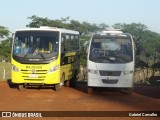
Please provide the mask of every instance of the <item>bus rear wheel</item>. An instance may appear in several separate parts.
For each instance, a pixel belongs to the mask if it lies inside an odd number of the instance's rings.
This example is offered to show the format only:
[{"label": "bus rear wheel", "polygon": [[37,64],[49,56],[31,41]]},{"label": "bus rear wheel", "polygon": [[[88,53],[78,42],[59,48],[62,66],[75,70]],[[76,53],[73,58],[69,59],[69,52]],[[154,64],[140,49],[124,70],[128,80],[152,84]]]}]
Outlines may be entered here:
[{"label": "bus rear wheel", "polygon": [[70,86],[72,87],[76,87],[77,79],[77,74],[78,76],[77,71],[75,71],[73,76],[70,81]]},{"label": "bus rear wheel", "polygon": [[70,81],[68,80],[64,82],[65,86],[68,87],[70,86]]}]

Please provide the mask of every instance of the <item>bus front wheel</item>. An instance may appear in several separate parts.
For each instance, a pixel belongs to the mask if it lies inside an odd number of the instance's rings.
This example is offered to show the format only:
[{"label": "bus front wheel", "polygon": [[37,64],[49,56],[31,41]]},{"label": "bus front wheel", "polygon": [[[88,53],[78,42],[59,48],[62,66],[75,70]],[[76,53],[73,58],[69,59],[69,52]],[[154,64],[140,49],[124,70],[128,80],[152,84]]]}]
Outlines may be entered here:
[{"label": "bus front wheel", "polygon": [[60,91],[61,90],[63,85],[64,85],[65,75],[63,74],[59,84],[56,84],[55,87],[55,91]]},{"label": "bus front wheel", "polygon": [[133,88],[128,88],[127,90],[127,94],[130,95],[132,95],[133,91]]},{"label": "bus front wheel", "polygon": [[60,84],[56,84],[55,87],[55,91],[60,91],[61,89],[61,85]]},{"label": "bus front wheel", "polygon": [[66,81],[64,82],[66,83],[64,83],[66,87],[69,87],[70,85],[70,81],[68,80]]},{"label": "bus front wheel", "polygon": [[18,90],[21,91],[25,90],[25,86],[23,84],[19,84],[18,86]]}]

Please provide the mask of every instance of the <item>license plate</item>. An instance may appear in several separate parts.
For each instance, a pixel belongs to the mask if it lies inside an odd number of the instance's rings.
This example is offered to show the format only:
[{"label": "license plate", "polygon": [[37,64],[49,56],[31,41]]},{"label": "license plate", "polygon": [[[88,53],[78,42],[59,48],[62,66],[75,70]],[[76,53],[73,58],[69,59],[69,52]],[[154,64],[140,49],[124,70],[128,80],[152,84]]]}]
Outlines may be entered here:
[{"label": "license plate", "polygon": [[38,78],[38,75],[36,74],[30,74],[29,77],[32,78]]},{"label": "license plate", "polygon": [[106,79],[110,80],[114,80],[119,78],[118,77],[114,76],[107,76]]}]

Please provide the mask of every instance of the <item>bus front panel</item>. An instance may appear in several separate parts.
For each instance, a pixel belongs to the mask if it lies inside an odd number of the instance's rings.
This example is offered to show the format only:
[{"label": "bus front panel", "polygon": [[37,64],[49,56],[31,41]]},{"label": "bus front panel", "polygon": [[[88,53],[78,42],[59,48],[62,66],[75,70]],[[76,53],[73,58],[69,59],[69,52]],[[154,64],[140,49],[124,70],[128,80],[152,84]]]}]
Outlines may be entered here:
[{"label": "bus front panel", "polygon": [[31,30],[22,30],[16,31],[13,41],[12,52],[12,66],[13,64],[12,71],[12,82],[15,83],[35,83],[52,84],[56,84],[60,82],[60,59],[59,48],[60,44],[59,43],[60,33],[59,31],[47,30],[41,30],[39,29],[35,30],[29,29]]},{"label": "bus front panel", "polygon": [[134,68],[132,67],[134,63],[133,62],[126,64],[105,64],[90,62],[89,66],[88,67],[88,86],[97,87],[109,87],[126,88],[133,87],[133,73]]},{"label": "bus front panel", "polygon": [[93,35],[92,39],[91,39],[89,47],[89,51],[87,60],[88,76],[88,86],[101,87],[124,87],[128,88],[133,86],[134,63],[134,45],[133,40],[130,34],[125,34],[121,33],[123,34],[113,34],[97,35]]},{"label": "bus front panel", "polygon": [[24,83],[33,83],[50,84],[58,84],[60,81],[60,67],[57,61],[59,60],[57,58],[57,60],[51,63],[45,64],[23,64],[19,63],[14,60],[12,60],[12,82],[15,83],[19,83],[17,84]]}]

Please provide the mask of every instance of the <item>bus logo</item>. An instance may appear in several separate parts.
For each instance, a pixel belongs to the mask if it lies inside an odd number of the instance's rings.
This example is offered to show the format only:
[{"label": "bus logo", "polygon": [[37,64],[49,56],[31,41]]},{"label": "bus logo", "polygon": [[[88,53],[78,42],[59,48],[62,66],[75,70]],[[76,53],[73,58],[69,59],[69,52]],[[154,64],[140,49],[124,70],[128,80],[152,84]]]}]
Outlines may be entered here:
[{"label": "bus logo", "polygon": [[32,70],[33,75],[36,71],[35,69],[32,69]]}]

